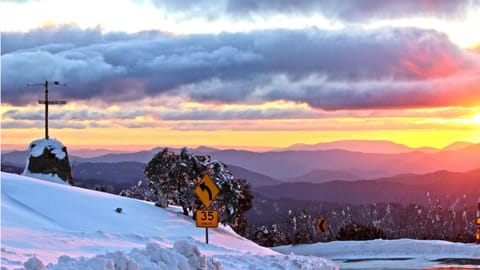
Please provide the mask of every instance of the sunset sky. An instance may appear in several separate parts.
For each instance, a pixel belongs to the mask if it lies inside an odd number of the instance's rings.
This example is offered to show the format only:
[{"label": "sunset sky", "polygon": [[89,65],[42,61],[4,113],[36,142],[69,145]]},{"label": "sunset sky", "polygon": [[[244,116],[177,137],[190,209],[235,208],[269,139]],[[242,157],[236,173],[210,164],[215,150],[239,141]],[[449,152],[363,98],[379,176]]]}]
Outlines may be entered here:
[{"label": "sunset sky", "polygon": [[50,106],[50,135],[72,148],[146,149],[158,146],[209,146],[260,149],[286,146],[297,143],[313,143],[349,139],[389,140],[415,147],[426,146],[443,147],[455,141],[480,142],[480,0],[412,0],[394,1],[372,0],[301,0],[222,0],[216,1],[194,0],[163,1],[151,0],[1,0],[0,4],[2,148],[24,150],[31,141],[44,136],[44,107],[37,102],[45,95],[43,87],[27,87],[27,84],[58,80],[68,86],[50,86],[50,99],[65,99],[69,104]]}]

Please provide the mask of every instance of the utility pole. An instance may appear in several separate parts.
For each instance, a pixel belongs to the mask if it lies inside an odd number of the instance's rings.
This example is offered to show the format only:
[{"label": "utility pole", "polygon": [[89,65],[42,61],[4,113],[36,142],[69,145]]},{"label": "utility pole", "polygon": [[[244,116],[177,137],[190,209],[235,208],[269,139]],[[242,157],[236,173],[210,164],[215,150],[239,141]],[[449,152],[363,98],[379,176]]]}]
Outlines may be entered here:
[{"label": "utility pole", "polygon": [[[43,100],[38,100],[39,104],[44,104],[45,106],[45,139],[49,139],[48,126],[48,106],[49,104],[54,105],[63,105],[67,103],[67,101],[63,100],[55,100],[49,101],[48,98],[48,86],[53,82],[48,82],[47,79],[44,83],[40,84],[31,84],[27,85],[28,87],[33,86],[44,86],[45,92],[45,99]],[[54,80],[53,85],[62,86],[66,86],[66,84],[65,83],[61,83],[57,81],[55,81]]]}]

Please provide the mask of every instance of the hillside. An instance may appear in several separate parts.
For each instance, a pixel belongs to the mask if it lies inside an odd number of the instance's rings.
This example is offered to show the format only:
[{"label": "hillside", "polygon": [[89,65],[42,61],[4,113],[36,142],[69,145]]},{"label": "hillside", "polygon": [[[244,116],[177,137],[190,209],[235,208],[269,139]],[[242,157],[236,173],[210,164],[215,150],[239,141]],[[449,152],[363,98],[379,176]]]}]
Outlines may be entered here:
[{"label": "hillside", "polygon": [[241,167],[232,165],[228,165],[228,170],[238,179],[246,179],[252,187],[265,186],[266,186],[274,185],[282,183],[280,181],[268,176],[255,172],[245,169]]},{"label": "hillside", "polygon": [[[263,269],[335,269],[333,264],[320,258],[285,255],[281,255],[269,249],[261,247],[237,235],[228,227],[221,226],[217,229],[209,229],[210,245],[205,244],[205,229],[196,228],[192,219],[179,213],[176,208],[163,209],[146,202],[64,185],[57,184],[2,172],[1,177],[1,204],[2,224],[1,255],[2,269],[17,269],[23,265],[28,270],[41,270],[49,263],[49,270],[72,269],[111,269],[115,264],[117,269],[131,270],[164,269],[248,269],[254,266]],[[121,208],[120,213],[116,212],[116,208]]]},{"label": "hillside", "polygon": [[431,198],[437,197],[441,200],[451,200],[460,199],[465,196],[465,202],[469,205],[473,205],[480,195],[480,169],[466,172],[455,172],[441,171],[419,175],[417,174],[406,174],[389,177],[370,180],[353,181],[332,181],[318,184],[301,182],[291,183],[284,183],[273,186],[258,187],[253,190],[267,197],[274,198],[285,198],[322,201],[327,202],[359,204],[368,203],[394,202],[403,203],[414,203],[427,204],[429,199],[427,193],[429,194]]}]

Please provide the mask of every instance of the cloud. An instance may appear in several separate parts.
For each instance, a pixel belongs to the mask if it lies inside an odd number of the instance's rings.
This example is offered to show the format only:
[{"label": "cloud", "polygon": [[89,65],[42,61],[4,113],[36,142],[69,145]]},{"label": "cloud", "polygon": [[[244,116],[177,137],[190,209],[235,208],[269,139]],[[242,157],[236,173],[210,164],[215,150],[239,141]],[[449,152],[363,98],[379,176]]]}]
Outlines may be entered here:
[{"label": "cloud", "polygon": [[[52,92],[67,100],[101,101],[108,103],[131,102],[163,95],[183,95],[200,102],[241,103],[263,102],[283,100],[307,103],[313,107],[330,110],[344,109],[387,108],[461,105],[478,96],[479,74],[479,56],[473,52],[459,49],[443,34],[435,31],[412,28],[384,28],[372,30],[349,28],[339,31],[329,31],[312,28],[299,30],[268,30],[243,33],[232,33],[174,36],[159,32],[102,34],[99,29],[81,30],[71,26],[49,28],[23,33],[3,33],[1,44],[9,49],[2,56],[2,102],[18,105],[36,102],[43,89],[25,87],[29,83],[38,83],[46,80],[59,80],[67,83],[67,87],[51,88]],[[59,37],[52,42],[52,36]]]},{"label": "cloud", "polygon": [[406,18],[416,16],[423,16],[445,18],[453,18],[458,17],[465,13],[467,9],[480,3],[476,0],[460,0],[454,1],[442,0],[438,1],[424,0],[407,0],[399,1],[367,0],[363,1],[353,0],[332,1],[328,0],[302,0],[298,1],[282,0],[236,0],[210,1],[205,0],[195,1],[167,1],[153,0],[152,2],[159,8],[175,14],[184,14],[184,17],[191,16],[202,16],[210,20],[218,19],[223,13],[226,16],[233,16],[244,19],[247,17],[251,18],[275,14],[309,16],[307,15],[320,14],[328,18],[351,22],[369,21],[377,19],[387,19]]},{"label": "cloud", "polygon": [[[148,113],[145,109],[142,109],[138,108],[130,108],[127,110],[121,110],[110,112],[101,108],[95,109],[97,108],[67,109],[57,108],[49,110],[49,119],[53,120],[94,121],[116,119],[134,119],[139,116],[143,116]],[[6,111],[2,115],[2,119],[15,120],[44,120],[44,111],[42,106],[37,109],[23,110],[14,109]]]},{"label": "cloud", "polygon": [[[215,108],[211,109],[207,108],[198,108],[178,110],[172,110],[158,114],[159,117],[164,120],[236,120],[240,119],[247,120],[270,119],[292,119],[317,118],[322,117],[321,113],[316,113],[311,110],[295,108],[285,108],[280,107],[276,108],[239,108],[235,109]],[[322,116],[326,117],[326,114]]]}]

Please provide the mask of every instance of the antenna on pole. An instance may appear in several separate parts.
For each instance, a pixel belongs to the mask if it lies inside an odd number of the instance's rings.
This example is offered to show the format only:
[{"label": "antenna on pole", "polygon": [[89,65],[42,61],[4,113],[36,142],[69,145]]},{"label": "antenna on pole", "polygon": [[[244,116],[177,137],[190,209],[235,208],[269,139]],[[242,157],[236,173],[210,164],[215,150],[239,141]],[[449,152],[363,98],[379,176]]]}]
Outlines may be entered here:
[{"label": "antenna on pole", "polygon": [[66,84],[65,83],[61,83],[58,81],[50,82],[46,80],[45,81],[44,83],[36,84],[28,84],[27,87],[40,86],[44,86],[45,92],[45,99],[43,100],[38,100],[39,104],[44,104],[45,106],[45,139],[49,139],[48,126],[48,105],[63,105],[67,103],[67,101],[65,100],[55,100],[49,101],[48,98],[48,87],[49,85],[60,86],[64,86],[65,88]]}]

